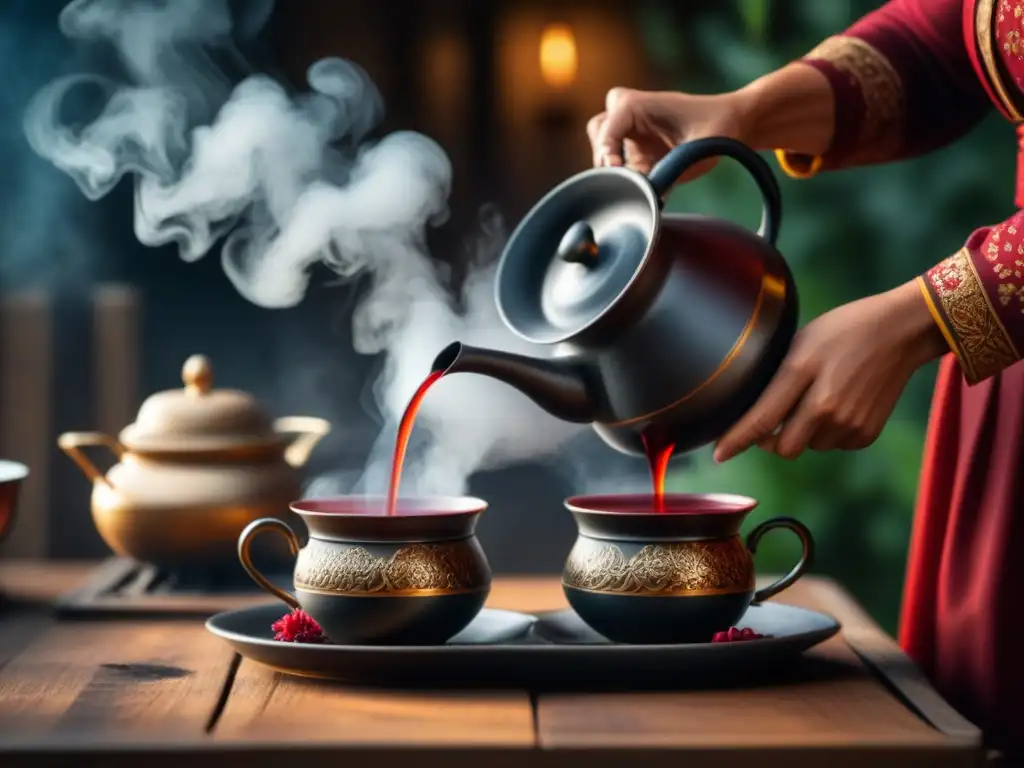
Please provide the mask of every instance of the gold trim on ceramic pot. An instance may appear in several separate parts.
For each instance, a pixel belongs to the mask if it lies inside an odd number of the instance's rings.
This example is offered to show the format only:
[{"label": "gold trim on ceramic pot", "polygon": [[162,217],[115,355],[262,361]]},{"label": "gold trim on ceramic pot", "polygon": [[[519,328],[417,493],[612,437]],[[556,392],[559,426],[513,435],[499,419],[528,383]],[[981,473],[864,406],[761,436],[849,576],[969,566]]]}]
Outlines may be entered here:
[{"label": "gold trim on ceramic pot", "polygon": [[363,546],[347,546],[311,538],[298,560],[294,575],[294,588],[309,592],[352,597],[422,597],[479,592],[489,589],[490,577],[470,539],[430,543],[416,543],[403,546],[389,556],[374,555]]},{"label": "gold trim on ceramic pot", "polygon": [[738,537],[723,539],[646,545],[628,559],[619,546],[581,537],[570,552],[563,573],[563,586],[590,592],[667,597],[730,594],[752,591],[755,585],[755,574],[752,559],[746,547]]}]

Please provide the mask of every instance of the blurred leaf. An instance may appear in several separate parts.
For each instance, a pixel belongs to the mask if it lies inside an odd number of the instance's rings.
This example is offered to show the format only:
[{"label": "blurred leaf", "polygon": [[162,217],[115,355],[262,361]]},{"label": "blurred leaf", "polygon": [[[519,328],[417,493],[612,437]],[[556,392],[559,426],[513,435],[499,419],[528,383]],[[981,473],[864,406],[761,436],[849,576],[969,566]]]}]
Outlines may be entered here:
[{"label": "blurred leaf", "polygon": [[769,0],[739,0],[739,11],[745,25],[748,37],[754,40],[763,41],[767,34],[767,30],[769,14]]},{"label": "blurred leaf", "polygon": [[679,65],[682,60],[682,42],[676,28],[676,22],[672,14],[663,2],[646,2],[641,7],[639,13],[639,27],[644,36],[648,52],[653,62],[662,67],[671,68]]}]

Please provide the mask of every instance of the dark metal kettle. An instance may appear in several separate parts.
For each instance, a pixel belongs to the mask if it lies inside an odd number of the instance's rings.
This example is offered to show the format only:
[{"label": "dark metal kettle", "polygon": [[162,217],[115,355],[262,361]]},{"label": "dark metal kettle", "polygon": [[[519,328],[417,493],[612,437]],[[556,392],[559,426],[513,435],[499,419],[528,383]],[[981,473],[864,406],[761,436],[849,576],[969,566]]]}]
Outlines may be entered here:
[{"label": "dark metal kettle", "polygon": [[[646,177],[629,169],[608,167],[584,171],[553,189],[526,216],[508,241],[496,274],[496,303],[505,322],[518,336],[541,345],[555,345],[553,358],[539,359],[452,343],[434,359],[434,371],[476,373],[499,379],[516,388],[554,416],[572,422],[590,422],[608,444],[625,453],[643,453],[645,438],[656,430],[660,444],[672,443],[680,454],[716,440],[754,403],[778,368],[796,332],[797,292],[787,264],[775,247],[781,212],[779,187],[768,164],[748,146],[729,138],[711,137],[676,146]],[[663,214],[661,199],[689,167],[719,155],[739,161],[757,182],[763,198],[762,222],[757,234],[727,221],[704,216]]]}]

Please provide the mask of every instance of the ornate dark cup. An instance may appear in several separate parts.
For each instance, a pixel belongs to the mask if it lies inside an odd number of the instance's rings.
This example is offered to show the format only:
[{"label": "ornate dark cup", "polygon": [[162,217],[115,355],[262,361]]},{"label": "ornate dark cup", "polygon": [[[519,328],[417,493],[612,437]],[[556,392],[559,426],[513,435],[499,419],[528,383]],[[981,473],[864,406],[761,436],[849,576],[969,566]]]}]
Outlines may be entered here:
[{"label": "ornate dark cup", "polygon": [[[303,609],[318,622],[331,642],[342,644],[430,645],[443,643],[467,626],[482,607],[490,591],[491,569],[475,535],[476,522],[487,503],[473,497],[402,499],[394,516],[384,514],[384,500],[359,496],[294,502],[290,508],[304,520],[310,533],[308,544],[300,549],[299,538],[285,522],[269,518],[252,522],[241,534],[238,545],[240,562],[257,584],[292,607]],[[271,584],[253,565],[249,549],[255,536],[269,529],[286,536],[297,559],[293,576],[295,596]]]},{"label": "ornate dark cup", "polygon": [[[811,532],[796,519],[781,517],[762,522],[742,540],[738,532],[746,515],[758,505],[756,501],[739,495],[666,495],[661,511],[655,511],[653,497],[618,495],[572,497],[565,502],[578,525],[578,537],[563,570],[563,588],[571,606],[585,623],[611,641],[636,644],[659,644],[709,642],[714,633],[737,625],[750,605],[761,603],[792,585],[810,567],[814,546]],[[763,534],[774,528],[788,528],[800,538],[804,550],[798,563],[784,578],[756,592],[753,554]]]}]

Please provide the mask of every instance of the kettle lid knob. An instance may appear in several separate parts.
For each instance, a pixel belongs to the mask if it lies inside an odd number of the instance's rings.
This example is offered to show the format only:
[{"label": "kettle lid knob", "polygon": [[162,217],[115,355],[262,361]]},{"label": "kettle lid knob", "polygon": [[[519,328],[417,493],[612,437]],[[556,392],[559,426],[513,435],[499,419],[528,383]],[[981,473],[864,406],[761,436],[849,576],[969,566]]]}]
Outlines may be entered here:
[{"label": "kettle lid knob", "polygon": [[567,230],[560,243],[557,250],[557,256],[562,260],[569,263],[594,264],[599,252],[599,248],[592,228],[586,221],[577,221]]},{"label": "kettle lid knob", "polygon": [[195,394],[205,394],[211,390],[213,383],[213,373],[211,360],[203,355],[192,355],[186,361],[182,370],[182,378],[188,392]]}]

